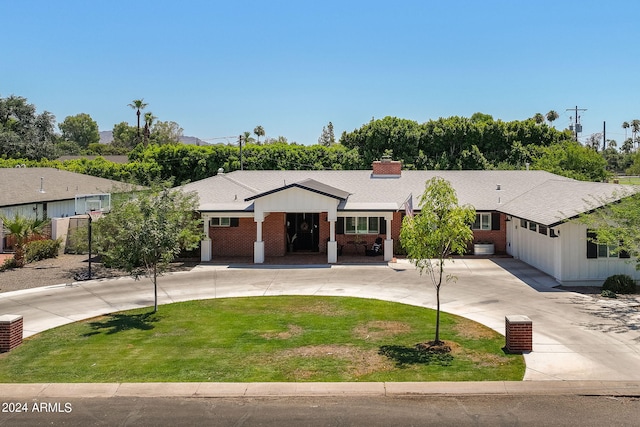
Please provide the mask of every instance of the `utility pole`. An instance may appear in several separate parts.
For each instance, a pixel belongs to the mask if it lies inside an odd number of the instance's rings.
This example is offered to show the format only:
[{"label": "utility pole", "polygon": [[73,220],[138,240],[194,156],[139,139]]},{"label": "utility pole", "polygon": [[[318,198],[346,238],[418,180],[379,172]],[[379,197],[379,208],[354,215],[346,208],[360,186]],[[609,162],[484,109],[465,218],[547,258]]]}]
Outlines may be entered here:
[{"label": "utility pole", "polygon": [[606,121],[603,121],[603,153],[607,147],[606,146]]},{"label": "utility pole", "polygon": [[585,111],[588,109],[579,109],[577,105],[574,109],[566,109],[566,111],[575,111],[575,127],[574,125],[570,125],[570,130],[575,130],[575,140],[577,143],[578,139],[578,133],[582,133],[582,126],[579,122],[578,110],[579,111]]},{"label": "utility pole", "polygon": [[243,168],[243,164],[242,149],[242,140],[243,136],[241,134],[239,137],[239,149],[240,165],[240,169],[242,172]]}]

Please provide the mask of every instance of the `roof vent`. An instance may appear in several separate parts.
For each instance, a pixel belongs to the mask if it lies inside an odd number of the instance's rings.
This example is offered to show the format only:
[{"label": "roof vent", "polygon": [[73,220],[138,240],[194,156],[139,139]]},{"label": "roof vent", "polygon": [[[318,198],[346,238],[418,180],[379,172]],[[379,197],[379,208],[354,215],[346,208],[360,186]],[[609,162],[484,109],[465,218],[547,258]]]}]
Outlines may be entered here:
[{"label": "roof vent", "polygon": [[218,174],[224,174],[224,170],[221,166],[217,171]]},{"label": "roof vent", "polygon": [[501,190],[501,184],[497,184],[496,186],[496,190],[499,191]]}]

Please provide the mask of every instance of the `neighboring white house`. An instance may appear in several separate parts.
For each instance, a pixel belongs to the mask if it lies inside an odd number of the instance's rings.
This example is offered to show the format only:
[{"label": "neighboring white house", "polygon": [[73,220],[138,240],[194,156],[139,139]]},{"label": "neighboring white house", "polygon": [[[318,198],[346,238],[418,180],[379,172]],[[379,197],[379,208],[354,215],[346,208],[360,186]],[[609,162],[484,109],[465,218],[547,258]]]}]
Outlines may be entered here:
[{"label": "neighboring white house", "polygon": [[[0,168],[0,214],[9,218],[18,215],[30,218],[65,218],[79,214],[84,214],[84,212],[76,212],[76,205],[75,201],[77,195],[108,193],[120,191],[130,191],[141,187],[123,183],[118,181],[51,168]],[[4,239],[0,235],[0,252],[4,251],[1,243]]]},{"label": "neighboring white house", "polygon": [[473,205],[478,213],[473,227],[475,241],[492,243],[496,253],[509,254],[549,274],[562,284],[599,284],[612,273],[627,273],[640,280],[640,276],[629,260],[610,254],[605,258],[604,253],[588,241],[586,227],[566,220],[602,205],[603,201],[612,202],[630,193],[629,187],[612,184],[581,182],[542,171],[411,171],[401,170],[401,163],[393,161],[373,162],[373,170],[341,171],[239,171],[224,173],[183,186],[185,191],[196,191],[200,200],[199,210],[205,223],[204,230],[206,237],[201,246],[201,259],[207,262],[217,257],[252,256],[255,263],[263,263],[266,257],[286,256],[293,252],[326,252],[328,263],[335,263],[342,252],[365,253],[359,245],[370,245],[378,238],[384,242],[384,260],[391,260],[397,247],[402,218],[409,203],[417,210],[420,196],[428,179],[439,176],[449,181],[456,190],[460,203]]}]

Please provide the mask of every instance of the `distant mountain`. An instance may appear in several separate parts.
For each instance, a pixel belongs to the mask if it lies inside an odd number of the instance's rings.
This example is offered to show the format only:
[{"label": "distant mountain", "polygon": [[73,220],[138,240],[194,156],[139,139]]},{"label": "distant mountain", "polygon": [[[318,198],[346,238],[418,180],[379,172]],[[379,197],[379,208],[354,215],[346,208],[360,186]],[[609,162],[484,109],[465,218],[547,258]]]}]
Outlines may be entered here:
[{"label": "distant mountain", "polygon": [[[190,136],[184,136],[180,138],[180,142],[184,144],[191,145],[209,145],[204,141],[196,137]],[[100,144],[107,144],[113,142],[113,136],[112,131],[100,131]]]}]

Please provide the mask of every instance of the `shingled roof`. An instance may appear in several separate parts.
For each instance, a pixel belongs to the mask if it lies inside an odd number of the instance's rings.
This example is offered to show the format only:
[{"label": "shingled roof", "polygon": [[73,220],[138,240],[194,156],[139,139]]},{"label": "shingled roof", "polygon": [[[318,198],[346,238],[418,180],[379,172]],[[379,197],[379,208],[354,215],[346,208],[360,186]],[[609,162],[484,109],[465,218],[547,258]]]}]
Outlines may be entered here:
[{"label": "shingled roof", "polygon": [[381,177],[372,174],[371,170],[350,171],[238,171],[218,175],[186,185],[185,190],[198,192],[200,199],[199,211],[214,212],[253,211],[253,199],[287,188],[312,183],[315,189],[338,189],[345,194],[337,208],[342,211],[399,211],[410,194],[414,197],[414,208],[418,209],[420,196],[428,179],[438,175],[450,182],[456,191],[460,203],[473,205],[477,211],[498,211],[547,225],[552,225],[626,196],[636,190],[632,187],[610,184],[578,181],[542,171],[405,171],[392,177]]},{"label": "shingled roof", "polygon": [[48,202],[74,199],[75,195],[82,194],[108,193],[112,192],[138,190],[144,187],[128,184],[113,180],[102,178],[51,168],[0,168],[0,207],[14,206],[31,203]]}]

